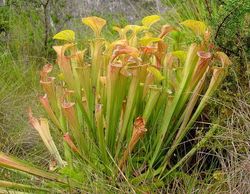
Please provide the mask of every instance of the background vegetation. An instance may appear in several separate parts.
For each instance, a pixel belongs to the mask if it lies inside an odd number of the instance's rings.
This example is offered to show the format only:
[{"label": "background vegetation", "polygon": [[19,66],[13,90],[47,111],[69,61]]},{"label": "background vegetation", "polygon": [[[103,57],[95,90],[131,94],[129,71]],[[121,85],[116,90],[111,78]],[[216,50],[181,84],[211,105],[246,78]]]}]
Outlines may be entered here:
[{"label": "background vegetation", "polygon": [[[196,128],[206,128],[207,124],[219,119],[220,130],[209,142],[206,148],[196,153],[183,168],[187,174],[177,174],[172,177],[171,183],[164,188],[167,193],[250,193],[250,144],[250,96],[249,92],[250,86],[250,66],[249,62],[250,52],[250,40],[249,29],[250,17],[249,13],[250,3],[246,0],[213,0],[209,1],[203,0],[159,0],[135,1],[131,0],[117,1],[100,1],[34,0],[30,1],[20,0],[7,0],[0,8],[0,74],[0,150],[9,153],[15,154],[22,158],[39,164],[48,165],[46,158],[49,154],[45,150],[37,133],[28,125],[27,110],[28,106],[32,106],[36,113],[41,112],[36,97],[40,92],[39,79],[39,71],[45,63],[54,61],[56,55],[51,48],[54,43],[52,38],[55,33],[64,29],[71,29],[77,32],[77,39],[84,42],[90,34],[80,23],[80,18],[89,15],[96,15],[105,18],[109,24],[107,32],[111,37],[115,33],[111,27],[113,25],[124,26],[128,23],[135,23],[144,16],[160,12],[165,23],[175,24],[187,19],[197,19],[205,22],[211,27],[214,45],[229,55],[233,62],[228,75],[221,88],[212,99],[197,123]],[[189,140],[193,138],[193,143],[201,135],[192,130],[189,134]],[[8,172],[0,168],[0,177],[9,178]],[[190,144],[185,144],[184,149]]]}]

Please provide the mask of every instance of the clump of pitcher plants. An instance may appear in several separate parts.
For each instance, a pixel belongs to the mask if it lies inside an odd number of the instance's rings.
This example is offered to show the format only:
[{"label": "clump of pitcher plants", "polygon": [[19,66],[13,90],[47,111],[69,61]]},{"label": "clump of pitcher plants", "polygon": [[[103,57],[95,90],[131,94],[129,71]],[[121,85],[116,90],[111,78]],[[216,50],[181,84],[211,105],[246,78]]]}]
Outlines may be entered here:
[{"label": "clump of pitcher plants", "polygon": [[[61,31],[53,37],[63,43],[53,47],[57,55],[56,65],[58,65],[60,70],[55,77],[51,77],[54,65],[46,64],[40,72],[40,83],[44,93],[38,98],[47,114],[48,119],[34,117],[30,108],[29,119],[31,126],[38,131],[55,164],[53,169],[47,171],[31,165],[0,152],[0,166],[37,177],[41,182],[39,187],[34,184],[29,185],[5,181],[0,181],[1,187],[30,191],[49,192],[53,189],[56,192],[66,192],[89,191],[88,183],[98,183],[99,176],[108,184],[119,188],[119,184],[127,183],[130,192],[139,192],[149,191],[164,185],[164,180],[174,171],[179,169],[191,155],[206,144],[207,139],[213,135],[216,127],[212,127],[202,139],[182,158],[175,162],[171,160],[176,150],[198,118],[209,99],[218,87],[225,76],[230,61],[224,53],[214,49],[211,43],[209,29],[203,22],[192,20],[183,21],[179,26],[162,25],[160,32],[151,29],[160,19],[158,15],[144,17],[141,25],[128,25],[123,28],[113,27],[120,37],[111,43],[103,37],[102,31],[107,22],[103,19],[98,17],[87,17],[82,19],[83,23],[92,29],[94,36],[84,50],[79,50],[74,31],[68,30]],[[167,38],[171,33],[177,32],[184,28],[200,38],[199,42],[190,45],[182,50],[171,49],[171,39]],[[63,151],[54,143],[53,138],[59,139],[62,143]],[[50,130],[57,130],[58,136],[52,137]]]}]

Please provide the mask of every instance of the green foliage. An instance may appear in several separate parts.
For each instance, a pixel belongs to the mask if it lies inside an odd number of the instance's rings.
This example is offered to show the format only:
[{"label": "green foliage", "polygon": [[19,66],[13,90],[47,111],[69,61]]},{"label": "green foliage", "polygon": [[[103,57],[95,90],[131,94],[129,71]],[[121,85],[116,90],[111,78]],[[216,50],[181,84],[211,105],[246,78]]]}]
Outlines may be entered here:
[{"label": "green foliage", "polygon": [[35,109],[34,96],[35,98],[35,90],[38,86],[37,82],[36,73],[37,70],[35,61],[30,62],[28,67],[23,66],[22,67],[23,63],[14,59],[13,55],[11,54],[9,50],[5,50],[1,47],[0,54],[1,52],[0,61],[1,76],[0,79],[0,143],[0,149],[3,151],[15,153],[23,153],[22,147],[24,144],[21,140],[29,130],[28,124],[24,115],[26,115],[27,109],[30,104],[33,104]]},{"label": "green foliage", "polygon": [[4,6],[1,6],[0,9],[0,33],[8,31],[9,27],[8,19],[9,15],[9,11],[8,7]]},{"label": "green foliage", "polygon": [[214,44],[229,55],[240,58],[240,63],[246,63],[247,56],[249,56],[249,43],[248,39],[249,35],[249,24],[250,2],[247,0],[224,0],[220,1],[214,0],[209,1],[205,0],[199,0],[177,1],[173,2],[169,0],[163,1],[171,8],[168,12],[172,12],[171,14],[167,13],[166,18],[170,22],[179,22],[188,19],[194,19],[206,22],[210,26],[213,33]]},{"label": "green foliage", "polygon": [[1,40],[1,45],[6,48],[10,49],[11,52],[14,58],[21,61],[26,61],[26,63],[29,63],[30,57],[37,57],[41,62],[40,57],[45,54],[43,46],[44,46],[43,37],[43,28],[40,27],[44,25],[42,20],[41,22],[39,13],[31,7],[26,7],[27,11],[24,10],[23,6],[15,5],[12,4],[4,7],[8,10],[8,17],[5,21],[8,23],[8,28],[5,32],[5,36]]}]

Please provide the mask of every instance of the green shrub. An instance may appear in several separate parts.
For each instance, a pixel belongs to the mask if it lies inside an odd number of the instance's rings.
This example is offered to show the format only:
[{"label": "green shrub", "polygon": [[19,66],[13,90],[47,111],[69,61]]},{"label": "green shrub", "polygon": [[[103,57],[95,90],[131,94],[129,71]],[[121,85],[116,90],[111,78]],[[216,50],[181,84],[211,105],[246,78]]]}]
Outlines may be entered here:
[{"label": "green shrub", "polygon": [[165,4],[170,8],[164,17],[169,23],[174,23],[188,19],[193,19],[203,21],[207,23],[211,28],[213,35],[212,39],[215,45],[229,55],[238,58],[236,63],[240,63],[240,67],[243,71],[239,73],[244,72],[242,63],[246,64],[249,57],[249,32],[249,26],[250,1],[246,0],[220,0],[222,1],[214,0],[189,0],[185,1],[181,0],[176,1],[170,0],[164,0]]}]

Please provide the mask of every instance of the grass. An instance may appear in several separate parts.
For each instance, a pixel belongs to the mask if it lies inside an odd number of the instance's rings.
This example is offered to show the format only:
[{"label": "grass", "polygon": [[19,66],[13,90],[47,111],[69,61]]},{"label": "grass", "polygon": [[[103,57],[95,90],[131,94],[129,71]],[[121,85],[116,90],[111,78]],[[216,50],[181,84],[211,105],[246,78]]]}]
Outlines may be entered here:
[{"label": "grass", "polygon": [[29,65],[24,65],[24,61],[15,59],[10,50],[1,48],[2,52],[1,51],[0,62],[1,74],[0,83],[1,87],[0,98],[0,128],[1,138],[0,148],[6,152],[11,153],[19,154],[24,156],[27,155],[27,151],[32,149],[33,146],[36,145],[36,141],[35,136],[27,122],[27,111],[29,106],[32,105],[36,111],[38,107],[35,99],[39,90],[37,82],[37,72],[39,68],[37,65],[35,60],[31,59],[29,61]]},{"label": "grass", "polygon": [[230,106],[232,113],[230,117],[224,121],[226,124],[227,128],[224,132],[222,137],[218,137],[220,140],[220,144],[217,140],[218,147],[223,147],[223,149],[219,150],[218,153],[221,162],[222,170],[225,174],[225,178],[224,183],[229,191],[232,193],[249,193],[249,155],[250,157],[249,148],[249,140],[250,134],[249,127],[250,123],[249,104],[250,97],[248,92],[239,87],[238,89],[240,94],[239,97],[235,97],[234,105]]},{"label": "grass", "polygon": [[[249,126],[249,115],[249,93],[243,90],[240,98],[235,96],[233,104],[226,106],[227,111],[231,111],[230,116],[225,117],[225,112],[219,117],[223,120],[225,128],[223,128],[222,132],[214,137],[211,146],[211,152],[216,158],[219,165],[217,168],[217,178],[213,175],[216,179],[214,180],[214,184],[210,185],[210,190],[211,188],[214,192],[243,193],[248,193],[249,191],[249,159],[249,139],[250,135]],[[225,102],[222,102],[223,106],[225,106]],[[209,191],[208,186],[207,190]]]}]

